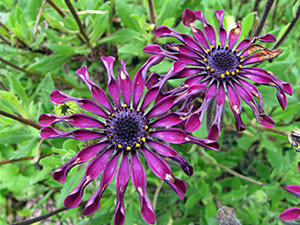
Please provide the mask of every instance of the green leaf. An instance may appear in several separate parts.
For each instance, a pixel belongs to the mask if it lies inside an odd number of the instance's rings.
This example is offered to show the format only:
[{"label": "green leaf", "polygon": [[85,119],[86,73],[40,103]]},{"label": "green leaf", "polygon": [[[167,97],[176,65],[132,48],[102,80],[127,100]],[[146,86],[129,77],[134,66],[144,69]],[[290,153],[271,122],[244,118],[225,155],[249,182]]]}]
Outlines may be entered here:
[{"label": "green leaf", "polygon": [[11,75],[8,75],[7,77],[9,81],[10,84],[10,88],[14,94],[18,96],[22,101],[26,109],[27,112],[28,110],[28,106],[29,102],[24,88],[20,82],[20,81],[17,80],[15,76]]},{"label": "green leaf", "polygon": [[242,30],[241,35],[239,39],[240,41],[243,38],[248,37],[248,35],[253,26],[255,15],[255,14],[253,11],[251,14],[250,12],[247,16],[246,15],[243,19],[241,23]]},{"label": "green leaf", "polygon": [[9,92],[0,90],[0,99],[2,99],[8,102],[15,108],[16,112],[20,114],[21,116],[25,118],[29,118],[28,114],[27,114],[23,108],[23,107],[16,96],[13,94]]},{"label": "green leaf", "polygon": [[73,47],[65,44],[61,44],[47,43],[46,46],[54,52],[62,55],[69,56],[74,55],[75,51],[78,47]]},{"label": "green leaf", "polygon": [[115,1],[117,13],[121,20],[124,25],[125,26],[133,30],[137,31],[141,31],[141,29],[137,21],[131,17],[132,12],[133,13],[131,9],[132,8],[130,4],[123,0],[117,0]]}]

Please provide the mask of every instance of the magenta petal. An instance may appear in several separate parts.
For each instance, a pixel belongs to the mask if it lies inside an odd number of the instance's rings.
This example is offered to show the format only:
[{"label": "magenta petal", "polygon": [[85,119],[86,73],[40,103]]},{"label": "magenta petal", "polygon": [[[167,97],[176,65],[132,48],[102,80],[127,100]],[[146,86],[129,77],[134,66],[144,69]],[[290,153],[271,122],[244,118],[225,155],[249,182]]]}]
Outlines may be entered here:
[{"label": "magenta petal", "polygon": [[149,58],[144,64],[137,72],[135,75],[133,82],[133,106],[136,108],[144,92],[145,82],[147,72],[150,67],[157,64],[162,61],[164,57],[162,56],[156,55],[152,55],[154,56],[150,56]]},{"label": "magenta petal", "polygon": [[85,99],[75,98],[64,93],[56,89],[50,94],[50,101],[55,104],[62,104],[67,102],[72,101],[79,105],[82,108],[97,115],[107,118],[107,113],[94,102],[88,99]]},{"label": "magenta petal", "polygon": [[81,202],[82,197],[83,193],[83,191],[85,187],[89,181],[88,182],[85,176],[80,182],[71,192],[65,199],[64,202],[65,207],[69,208],[69,209],[77,207]]},{"label": "magenta petal", "polygon": [[147,53],[155,54],[159,54],[163,51],[161,47],[159,47],[161,46],[156,44],[152,44],[150,45],[149,45],[145,47],[144,47],[143,51]]},{"label": "magenta petal", "polygon": [[131,171],[131,178],[132,182],[136,189],[139,195],[141,204],[141,214],[143,218],[147,223],[154,224],[156,219],[155,220],[155,215],[154,210],[152,206],[152,204],[147,194],[146,189],[146,176],[145,171],[143,167],[136,154],[132,154]]},{"label": "magenta petal", "polygon": [[223,10],[215,10],[215,15],[219,23],[219,31],[218,29],[219,34],[219,38],[221,45],[221,47],[224,47],[226,42],[227,37],[227,33],[225,29],[223,24],[224,12]]},{"label": "magenta petal", "polygon": [[172,189],[177,193],[180,199],[184,199],[184,195],[187,189],[187,186],[185,182],[179,179],[175,178],[168,164],[162,159],[157,155],[148,150],[149,149],[144,149],[144,152],[145,158],[150,168],[155,175],[169,184]]},{"label": "magenta petal", "polygon": [[287,209],[281,213],[280,218],[282,220],[288,221],[293,220],[299,219],[300,215],[300,209],[298,208],[290,208],[288,209]]},{"label": "magenta petal", "polygon": [[130,105],[130,101],[132,93],[132,82],[130,77],[126,69],[126,65],[124,61],[122,59],[121,62],[121,66],[119,69],[118,79],[119,83],[120,90],[124,100],[124,103],[128,105],[128,106]]},{"label": "magenta petal", "polygon": [[152,109],[147,113],[146,117],[149,118],[160,115],[166,112],[172,107],[174,102],[176,98],[176,96],[168,96],[162,99],[152,107]]},{"label": "magenta petal", "polygon": [[183,25],[185,26],[189,26],[195,22],[196,18],[196,16],[193,11],[189,9],[185,9],[183,13],[182,20]]},{"label": "magenta petal", "polygon": [[264,35],[259,37],[258,40],[262,42],[275,42],[276,41],[276,37],[274,35],[270,34],[266,34]]},{"label": "magenta petal", "polygon": [[88,201],[83,211],[83,215],[89,215],[95,212],[100,206],[100,200],[102,196],[103,193],[112,180],[114,178],[118,163],[119,158],[119,154],[118,153],[113,156],[113,157],[106,165],[104,170],[103,173],[101,181],[100,186],[90,199]]},{"label": "magenta petal", "polygon": [[230,49],[235,45],[239,38],[241,33],[241,26],[240,22],[237,22],[236,27],[231,30],[229,34],[228,41],[229,49]]},{"label": "magenta petal", "polygon": [[124,224],[125,220],[125,216],[124,199],[124,194],[129,180],[130,172],[130,171],[127,154],[123,154],[123,158],[117,173],[116,180],[117,200],[115,211],[114,222],[115,225],[120,225]]},{"label": "magenta petal", "polygon": [[189,176],[191,176],[193,173],[193,167],[180,155],[172,148],[169,146],[163,143],[158,142],[156,141],[148,140],[147,143],[151,146],[152,146],[154,150],[163,156],[168,157],[178,162],[185,173]]},{"label": "magenta petal", "polygon": [[101,105],[106,108],[110,111],[114,111],[113,107],[112,107],[108,98],[104,91],[92,81],[90,79],[88,71],[86,66],[84,66],[84,67],[77,70],[76,73],[85,83],[88,87],[94,99]]},{"label": "magenta petal", "polygon": [[[202,30],[199,29],[195,26],[191,26],[192,31],[194,36],[199,43],[206,49],[209,49],[210,47],[206,37],[202,31]],[[200,51],[198,50],[199,52],[204,53],[204,51]]]},{"label": "magenta petal", "polygon": [[107,71],[108,77],[108,91],[110,95],[115,102],[118,108],[119,106],[120,108],[120,89],[118,83],[115,78],[114,74],[113,69],[115,58],[111,56],[108,57],[102,56],[101,59]]},{"label": "magenta petal", "polygon": [[218,151],[219,147],[219,143],[213,140],[205,139],[198,138],[191,135],[188,135],[186,139],[187,141],[198,145],[205,148],[210,149],[217,151]]},{"label": "magenta petal", "polygon": [[177,113],[170,112],[160,117],[152,123],[151,122],[150,127],[167,127],[174,126],[182,122],[184,119]]},{"label": "magenta petal", "polygon": [[144,98],[143,102],[141,106],[141,110],[143,110],[158,96],[160,89],[157,85],[156,87],[152,87],[151,89],[147,91],[144,97]]},{"label": "magenta petal", "polygon": [[198,11],[193,12],[196,14],[197,18],[198,19],[203,23],[203,27],[205,34],[209,41],[210,41],[211,45],[216,46],[216,35],[215,30],[208,22],[201,11],[200,10]]},{"label": "magenta petal", "polygon": [[64,182],[66,179],[67,174],[71,168],[78,164],[82,163],[87,161],[93,157],[99,152],[100,152],[102,148],[106,146],[108,143],[109,142],[106,141],[102,142],[92,145],[86,147],[81,150],[75,155],[65,164],[56,169],[52,176],[53,176],[53,178],[59,182]]},{"label": "magenta petal", "polygon": [[96,127],[104,128],[104,124],[93,117],[83,114],[81,114],[77,113],[79,114],[75,114],[64,116],[58,116],[54,114],[42,114],[39,118],[39,124],[42,126],[49,126],[58,122],[60,122],[62,121],[77,127],[89,128]]},{"label": "magenta petal", "polygon": [[175,144],[178,144],[187,142],[186,138],[187,136],[185,132],[180,129],[176,128],[166,128],[168,129],[164,129],[155,131],[152,132],[151,136],[155,137],[167,142]]},{"label": "magenta petal", "polygon": [[249,38],[245,39],[240,42],[239,43],[236,48],[237,52],[239,52],[243,49],[247,47],[252,43],[253,39],[252,38]]},{"label": "magenta petal", "polygon": [[199,129],[201,125],[202,121],[201,122],[200,117],[198,113],[195,113],[193,114],[188,118],[186,122],[185,129],[188,132],[193,132]]},{"label": "magenta petal", "polygon": [[286,190],[295,195],[298,197],[300,197],[300,186],[298,185],[287,185],[285,188]]},{"label": "magenta petal", "polygon": [[41,137],[45,139],[48,138],[56,138],[60,137],[71,138],[84,141],[99,138],[106,136],[104,133],[100,133],[96,131],[80,129],[72,131],[67,132],[63,132],[55,129],[51,127],[46,127],[41,129]]}]

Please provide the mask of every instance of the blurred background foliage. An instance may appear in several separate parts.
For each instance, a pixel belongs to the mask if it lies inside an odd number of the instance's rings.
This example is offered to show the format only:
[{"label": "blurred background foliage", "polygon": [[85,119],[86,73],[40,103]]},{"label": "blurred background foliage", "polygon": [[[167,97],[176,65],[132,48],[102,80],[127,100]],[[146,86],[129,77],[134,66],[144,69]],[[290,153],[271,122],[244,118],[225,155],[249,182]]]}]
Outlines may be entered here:
[{"label": "blurred background foliage", "polygon": [[[88,66],[92,79],[106,91],[107,77],[104,68],[99,60],[102,55],[126,60],[128,72],[132,77],[149,56],[141,51],[147,44],[168,42],[168,38],[156,39],[154,35],[155,26],[166,25],[182,32],[190,32],[181,23],[181,15],[185,8],[204,11],[205,16],[212,24],[217,25],[212,9],[221,9],[225,11],[225,25],[229,28],[239,19],[242,24],[242,36],[246,37],[252,33],[264,9],[266,1],[248,0],[212,0],[208,1],[190,0],[153,0],[155,15],[152,19],[147,0],[134,0],[70,0],[78,16],[81,26],[76,20],[64,0],[0,0],[0,86],[0,110],[36,122],[41,113],[55,113],[55,108],[49,101],[49,95],[52,90],[57,88],[77,97],[90,97],[89,91],[75,74],[75,70],[84,65]],[[243,107],[242,117],[247,127],[247,131],[237,133],[234,126],[234,119],[229,107],[225,107],[222,130],[219,140],[221,146],[219,152],[208,151],[188,144],[172,146],[179,152],[194,166],[194,175],[189,179],[176,165],[172,166],[175,175],[187,181],[188,189],[184,200],[180,201],[174,192],[147,169],[148,194],[152,200],[156,192],[158,196],[156,206],[157,224],[199,224],[210,225],[217,224],[215,217],[219,206],[224,205],[234,208],[242,224],[284,224],[278,217],[284,209],[297,205],[299,200],[282,188],[288,184],[300,184],[300,175],[297,168],[300,155],[293,151],[286,136],[268,129],[264,129],[254,120],[250,107]],[[62,207],[64,198],[80,180],[85,168],[80,166],[73,169],[64,185],[52,180],[51,174],[58,167],[70,159],[84,144],[77,141],[62,139],[41,141],[38,129],[1,115],[0,120],[0,224],[11,223],[38,216]],[[299,76],[300,63],[299,32],[300,26],[298,22],[280,47],[284,52],[271,63],[265,61],[262,67],[273,73],[283,80],[291,83],[294,89],[294,95],[288,98],[288,107],[284,112],[277,102],[275,88],[258,86],[263,96],[265,111],[271,115],[276,124],[276,129],[290,131],[300,127]],[[82,207],[65,211],[40,223],[43,224],[112,224],[115,204],[115,186],[112,182],[101,201],[100,209],[92,215],[87,217],[81,215]],[[279,39],[284,33],[295,14],[300,1],[284,0],[275,0],[261,34],[272,33]],[[129,185],[125,194],[126,224],[145,224],[140,215],[139,199],[133,185]],[[245,180],[222,169],[222,165],[250,178],[263,183],[263,186]],[[87,188],[84,197],[84,201],[90,197],[100,183],[99,179]],[[165,73],[170,67],[170,62],[166,61],[153,68],[156,72]],[[194,134],[200,137],[206,137],[207,132],[204,125]],[[169,85],[178,85],[178,82],[170,82]]]}]

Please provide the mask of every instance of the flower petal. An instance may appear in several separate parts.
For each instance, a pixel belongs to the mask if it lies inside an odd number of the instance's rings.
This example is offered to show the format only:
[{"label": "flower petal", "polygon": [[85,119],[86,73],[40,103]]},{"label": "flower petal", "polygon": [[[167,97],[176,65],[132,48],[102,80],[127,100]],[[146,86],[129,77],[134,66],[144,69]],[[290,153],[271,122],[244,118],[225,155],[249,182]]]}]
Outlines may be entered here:
[{"label": "flower petal", "polygon": [[153,173],[158,177],[168,183],[173,190],[177,193],[180,199],[183,199],[185,194],[187,190],[187,186],[185,182],[182,180],[175,178],[168,164],[162,159],[157,155],[145,148],[144,150],[143,150],[146,161]]},{"label": "flower petal", "polygon": [[90,79],[88,71],[86,66],[84,66],[76,71],[76,74],[83,80],[90,90],[91,93],[93,97],[97,102],[98,103],[110,111],[113,112],[114,110],[107,96],[103,90],[92,81]]},{"label": "flower petal", "polygon": [[115,225],[123,225],[125,221],[125,217],[124,198],[124,194],[129,180],[130,172],[130,171],[127,154],[123,154],[123,158],[117,173],[116,180],[117,200],[115,211],[114,222]]},{"label": "flower petal", "polygon": [[147,72],[150,67],[157,64],[162,61],[164,57],[163,56],[155,55],[154,56],[150,56],[149,58],[143,66],[139,69],[135,75],[133,82],[133,106],[136,108],[144,92],[145,83],[146,75]]},{"label": "flower petal", "polygon": [[132,182],[136,189],[138,193],[140,198],[141,210],[141,214],[143,218],[147,223],[154,224],[156,219],[155,220],[155,215],[154,210],[152,206],[152,204],[147,194],[146,189],[146,176],[145,171],[141,163],[136,154],[132,154],[131,173],[131,178]]},{"label": "flower petal", "polygon": [[52,176],[53,178],[59,182],[64,182],[66,179],[67,174],[70,170],[70,169],[74,167],[74,166],[87,161],[93,157],[101,151],[108,143],[108,141],[105,141],[92,145],[86,147],[81,150],[68,161],[68,162],[56,169]]},{"label": "flower petal", "polygon": [[186,137],[187,142],[193,143],[205,148],[210,149],[217,151],[218,151],[219,147],[219,143],[213,140],[205,139],[198,138],[191,135],[187,135],[187,139]]},{"label": "flower petal", "polygon": [[117,81],[116,80],[114,74],[113,69],[115,58],[111,56],[108,57],[102,56],[101,59],[106,69],[108,76],[108,91],[110,95],[115,102],[119,109],[120,105],[120,88]]},{"label": "flower petal", "polygon": [[196,16],[193,11],[189,9],[185,9],[183,13],[182,20],[183,25],[185,26],[189,26],[195,22],[196,18]]},{"label": "flower petal", "polygon": [[256,53],[252,55],[245,59],[242,63],[242,65],[246,65],[255,63],[260,62],[264,62],[262,61],[269,60],[275,58],[281,54],[282,50],[280,49],[273,49],[275,50],[261,51]]},{"label": "flower petal", "polygon": [[154,121],[150,124],[150,127],[167,127],[174,126],[182,122],[183,122],[184,118],[178,113],[170,112],[160,117]]},{"label": "flower petal", "polygon": [[281,213],[280,218],[282,220],[288,221],[293,220],[299,219],[300,217],[300,209],[298,208],[290,208],[288,209],[287,209]]},{"label": "flower petal", "polygon": [[193,173],[193,167],[180,155],[172,148],[168,145],[156,141],[148,140],[147,143],[151,146],[152,146],[154,150],[163,156],[170,158],[178,162],[185,173],[189,176],[191,176]]},{"label": "flower petal", "polygon": [[81,181],[71,192],[65,199],[64,202],[65,207],[70,208],[74,208],[78,206],[81,202],[83,192],[86,186],[92,181],[100,175],[103,170],[108,159],[112,151],[112,149],[110,149],[105,151],[100,154],[89,163],[86,169],[86,171],[85,175]]},{"label": "flower petal", "polygon": [[75,102],[78,105],[82,108],[88,111],[105,118],[108,116],[106,112],[94,102],[88,99],[76,98],[68,95],[56,89],[50,93],[50,101],[54,104],[62,104],[71,101]]},{"label": "flower petal", "polygon": [[204,16],[204,14],[203,14],[201,10],[193,12],[196,14],[198,20],[199,20],[203,23],[203,27],[205,34],[209,41],[210,41],[211,45],[216,46],[216,35],[215,30],[212,25],[210,25]]},{"label": "flower petal", "polygon": [[124,103],[128,105],[128,106],[130,105],[130,101],[132,93],[132,82],[130,77],[126,69],[126,65],[124,61],[122,59],[121,62],[121,66],[119,69],[118,79],[119,83],[120,90],[123,97]]},{"label": "flower petal", "polygon": [[82,213],[84,215],[89,215],[95,212],[100,206],[100,200],[102,196],[103,193],[112,180],[114,178],[118,163],[119,158],[119,154],[117,152],[112,158],[106,165],[104,170],[103,173],[100,185],[96,192],[93,195],[88,201]]},{"label": "flower petal", "polygon": [[186,140],[187,136],[187,135],[185,132],[178,128],[168,128],[160,130],[152,131],[151,136],[158,138],[162,140],[170,143],[177,144],[185,143],[189,140]]},{"label": "flower petal", "polygon": [[146,115],[147,118],[149,118],[160,115],[166,112],[171,108],[172,108],[174,102],[177,96],[167,96],[162,99],[152,107],[152,108]]},{"label": "flower petal", "polygon": [[49,126],[58,122],[65,122],[74,126],[78,127],[89,128],[98,127],[103,128],[105,127],[104,124],[93,117],[84,114],[80,114],[78,113],[76,114],[69,115],[63,116],[58,116],[54,114],[44,114],[40,115],[39,120],[39,124],[42,126]]},{"label": "flower petal", "polygon": [[300,197],[300,186],[298,185],[287,185],[285,188],[285,189],[294,195],[297,195],[295,196]]},{"label": "flower petal", "polygon": [[51,127],[46,127],[41,129],[41,137],[45,139],[50,138],[55,138],[62,137],[75,139],[84,141],[89,140],[100,138],[104,137],[105,135],[106,134],[102,133],[96,131],[81,129],[76,130],[67,132],[63,132],[55,129]]},{"label": "flower petal", "polygon": [[238,23],[236,24],[235,28],[231,29],[231,32],[230,30],[228,41],[229,49],[233,49],[231,48],[235,45],[239,38],[241,33],[241,26],[240,22],[236,22]]},{"label": "flower petal", "polygon": [[217,19],[219,23],[219,31],[218,29],[219,34],[219,38],[221,45],[221,47],[224,47],[226,42],[227,37],[227,33],[225,29],[223,24],[224,12],[223,10],[214,10],[215,14],[215,16]]}]

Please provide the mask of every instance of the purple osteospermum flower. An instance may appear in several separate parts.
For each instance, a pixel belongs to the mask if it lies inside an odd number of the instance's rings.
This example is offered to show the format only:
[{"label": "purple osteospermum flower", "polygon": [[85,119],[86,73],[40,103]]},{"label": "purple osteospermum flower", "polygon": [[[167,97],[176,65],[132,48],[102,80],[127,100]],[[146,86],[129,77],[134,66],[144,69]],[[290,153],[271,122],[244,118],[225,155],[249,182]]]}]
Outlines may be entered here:
[{"label": "purple osteospermum flower", "polygon": [[[172,44],[166,45],[166,49],[161,48],[158,44],[150,45],[144,48],[145,52],[161,55],[191,65],[180,72],[176,77],[187,78],[183,84],[169,93],[186,92],[198,85],[202,85],[202,90],[198,93],[205,92],[204,100],[201,107],[192,114],[186,122],[186,131],[191,132],[196,130],[200,127],[203,115],[209,104],[216,98],[216,110],[215,117],[209,130],[209,138],[215,140],[219,137],[221,119],[226,93],[233,113],[236,120],[236,126],[238,130],[244,130],[245,128],[240,116],[241,112],[241,98],[251,107],[258,122],[267,127],[273,127],[274,123],[272,119],[264,113],[261,94],[253,84],[245,79],[251,80],[257,83],[277,87],[277,98],[282,108],[285,109],[287,102],[285,93],[292,95],[292,88],[290,84],[282,81],[272,74],[263,69],[255,67],[257,63],[272,59],[281,53],[280,49],[271,50],[262,45],[255,43],[255,41],[266,42],[273,42],[277,39],[272,35],[268,34],[262,36],[245,39],[237,43],[241,33],[241,24],[238,22],[235,28],[230,31],[228,36],[223,24],[224,11],[215,11],[215,15],[219,23],[218,34],[219,43],[217,43],[217,36],[214,28],[208,22],[201,11],[194,11],[186,9],[183,14],[182,21],[184,25],[190,27],[195,39],[189,35],[180,33],[166,26],[161,26],[156,29],[156,37],[174,37],[179,40],[182,44]],[[203,23],[203,31],[195,26],[196,19]],[[253,97],[253,96],[259,100],[258,106]],[[190,103],[191,98],[188,98],[185,104]]]},{"label": "purple osteospermum flower", "polygon": [[[280,216],[280,219],[285,220],[287,221],[292,220],[300,219],[300,208],[289,208],[282,212]],[[295,195],[298,197],[300,197],[300,186],[296,185],[287,185],[285,188],[286,190]],[[298,169],[300,172],[300,161],[298,164]]]},{"label": "purple osteospermum flower", "polygon": [[[193,172],[192,166],[172,148],[159,140],[175,144],[188,143],[195,143],[206,148],[218,150],[218,142],[205,139],[200,139],[187,134],[181,129],[171,127],[183,121],[180,113],[166,112],[175,104],[177,96],[168,96],[157,99],[159,92],[148,91],[142,99],[145,87],[145,81],[146,73],[150,66],[157,64],[162,60],[162,56],[152,56],[137,72],[132,82],[127,72],[125,64],[122,60],[117,82],[114,76],[113,69],[114,57],[101,57],[108,74],[108,91],[113,101],[111,103],[106,93],[90,79],[86,66],[77,70],[77,75],[85,82],[96,102],[86,99],[72,97],[58,90],[54,90],[50,96],[50,101],[55,104],[62,104],[70,101],[74,102],[87,111],[95,114],[96,118],[81,113],[63,116],[59,116],[52,114],[42,114],[39,119],[40,125],[45,126],[41,132],[41,138],[52,138],[63,137],[86,141],[86,140],[97,139],[97,143],[86,147],[80,151],[68,162],[57,169],[52,177],[59,182],[64,182],[69,171],[74,166],[92,159],[87,166],[83,179],[67,197],[64,202],[65,206],[69,208],[77,207],[81,202],[83,192],[87,185],[103,172],[100,186],[87,203],[83,211],[83,215],[89,215],[96,211],[99,207],[101,196],[118,171],[116,177],[117,200],[114,220],[114,224],[123,224],[125,219],[125,212],[123,198],[130,177],[139,195],[141,206],[141,214],[145,221],[151,224],[155,223],[155,214],[150,200],[146,191],[146,176],[145,171],[139,159],[141,156],[145,157],[147,163],[154,174],[169,184],[182,200],[187,189],[185,181],[175,178],[169,166],[161,157],[162,156],[175,160],[180,164],[184,172],[190,176]],[[49,126],[59,122],[65,122],[77,127],[95,129],[80,129],[64,132]],[[177,73],[176,62],[169,73]],[[122,158],[118,169],[118,162],[120,157]],[[154,105],[149,104],[156,99]],[[123,101],[119,98],[122,94]]]}]

